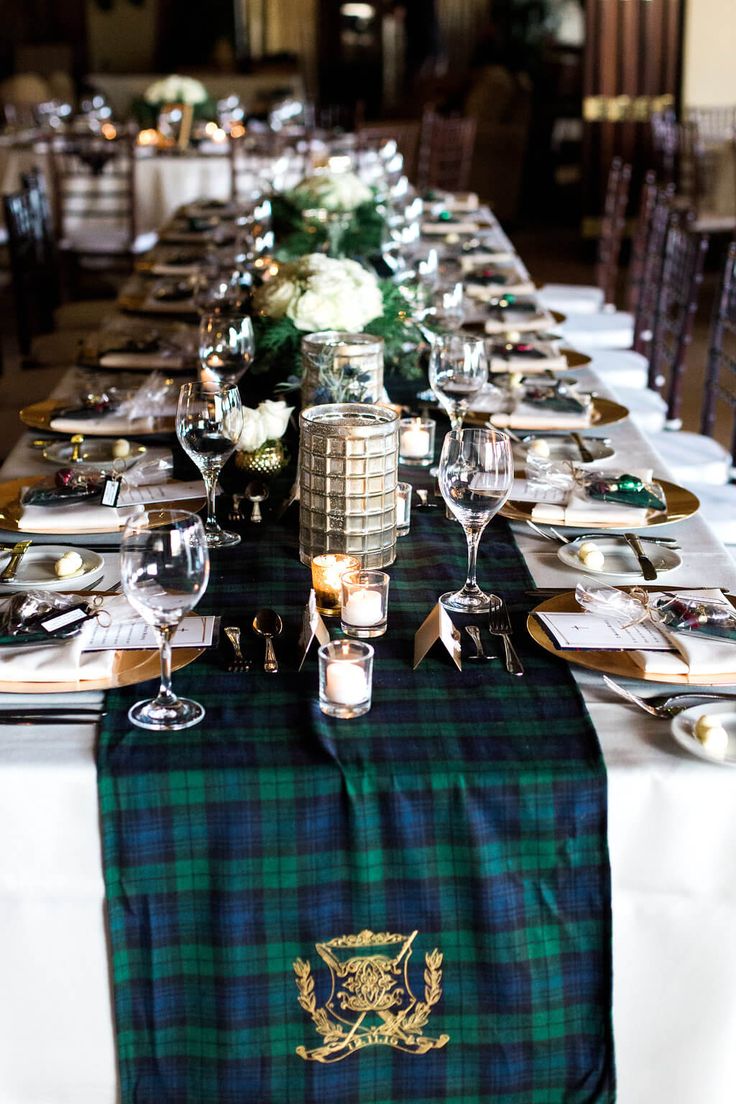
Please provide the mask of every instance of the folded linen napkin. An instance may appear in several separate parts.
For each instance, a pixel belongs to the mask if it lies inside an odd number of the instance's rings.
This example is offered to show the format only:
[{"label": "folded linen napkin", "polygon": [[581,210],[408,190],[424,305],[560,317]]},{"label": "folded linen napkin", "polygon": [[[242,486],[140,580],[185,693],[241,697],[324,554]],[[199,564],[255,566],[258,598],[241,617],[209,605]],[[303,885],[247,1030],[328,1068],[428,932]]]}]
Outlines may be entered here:
[{"label": "folded linen napkin", "polygon": [[[604,524],[632,529],[640,527],[646,524],[649,513],[647,509],[594,499],[587,496],[582,488],[574,487],[566,505],[557,505],[549,503],[536,503],[532,510],[532,520],[548,524],[563,524],[571,526],[582,527],[592,524]],[[652,468],[630,473],[649,484],[653,478]]]},{"label": "folded linen napkin", "polygon": [[487,264],[509,265],[518,261],[516,254],[506,251],[479,250],[481,251],[471,251],[460,257],[461,271],[465,275],[477,269],[480,265]]},{"label": "folded linen napkin", "polygon": [[[637,667],[647,674],[667,675],[687,674],[691,677],[732,674],[736,682],[736,644],[685,632],[673,632],[659,625],[660,631],[676,650],[675,652],[635,651],[630,654]],[[706,596],[710,601],[721,599],[730,608],[728,601],[720,591],[709,591]],[[702,592],[688,592],[688,597],[698,597]]]},{"label": "folded linen napkin", "polygon": [[[130,417],[124,417],[117,414],[90,418],[84,417],[64,416],[52,418],[48,427],[55,432],[72,434],[79,433],[93,434],[98,433],[108,434],[112,436],[120,436],[131,432],[132,423]],[[135,423],[138,430],[142,431],[152,428],[155,417],[151,417],[136,419]]]},{"label": "folded linen napkin", "polygon": [[78,635],[66,641],[41,647],[0,647],[0,681],[45,682],[68,682],[109,679],[112,675],[116,657],[114,651],[84,652],[85,643],[92,630],[92,622],[86,622]]},{"label": "folded linen napkin", "polygon": [[484,328],[486,333],[492,335],[515,331],[521,333],[549,329],[555,325],[555,321],[549,313],[540,309],[538,313],[523,314],[512,310],[505,311],[503,317],[492,317],[485,320]]},{"label": "folded linen napkin", "polygon": [[566,357],[560,353],[556,342],[534,342],[534,348],[541,355],[535,356],[526,356],[510,351],[505,357],[491,352],[490,361],[490,373],[499,373],[520,372],[526,375],[553,370],[564,370],[567,366]]},{"label": "folded linen napkin", "polygon": [[537,288],[532,280],[519,280],[507,283],[480,283],[473,280],[472,275],[465,278],[465,292],[469,297],[481,302],[487,302],[497,299],[500,295],[505,294],[521,296],[534,294]]},{"label": "folded linen napkin", "polygon": [[142,510],[142,506],[137,504],[129,507],[111,507],[88,503],[78,503],[60,507],[22,506],[18,523],[19,529],[23,532],[35,532],[39,533],[109,531],[122,528],[127,520]]},{"label": "folded linen napkin", "polygon": [[193,275],[197,273],[201,266],[198,262],[194,262],[183,264],[172,264],[161,261],[155,263],[151,266],[150,273],[155,276],[178,276]]},{"label": "folded linen napkin", "polygon": [[457,213],[466,213],[477,211],[479,207],[479,198],[477,193],[473,192],[460,192],[456,193],[447,193],[443,198],[443,203],[447,210]]},{"label": "folded linen napkin", "polygon": [[480,228],[480,224],[476,221],[453,219],[451,220],[431,221],[423,222],[421,228],[422,235],[439,235],[446,236],[452,234],[473,234],[478,232]]},{"label": "folded linen napkin", "polygon": [[103,352],[99,358],[99,366],[105,368],[125,368],[134,367],[142,369],[149,369],[176,370],[185,367],[185,359],[181,354],[157,352],[146,353],[128,352],[111,352]]},{"label": "folded linen napkin", "polygon": [[[501,428],[537,430],[552,429],[566,430],[571,429],[588,428],[591,424],[591,413],[589,409],[578,413],[547,410],[520,400],[512,412],[508,413],[498,411],[492,414],[491,420],[493,424]],[[477,406],[475,400],[470,409],[485,409]]]}]

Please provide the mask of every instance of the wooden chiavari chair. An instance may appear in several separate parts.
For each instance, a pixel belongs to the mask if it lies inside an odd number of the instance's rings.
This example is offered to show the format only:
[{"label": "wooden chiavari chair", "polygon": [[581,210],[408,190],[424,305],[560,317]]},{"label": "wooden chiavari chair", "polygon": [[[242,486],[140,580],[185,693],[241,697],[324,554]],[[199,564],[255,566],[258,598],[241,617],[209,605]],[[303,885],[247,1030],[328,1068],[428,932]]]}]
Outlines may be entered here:
[{"label": "wooden chiavari chair", "polygon": [[651,213],[642,270],[641,282],[634,320],[633,349],[649,359],[654,331],[664,262],[665,245],[672,208],[672,188],[658,188]]},{"label": "wooden chiavari chair", "polygon": [[476,119],[469,117],[465,118],[443,117],[431,110],[425,110],[421,121],[417,176],[417,185],[421,188],[433,188],[450,191],[462,191],[467,189],[471,168],[476,132]]}]

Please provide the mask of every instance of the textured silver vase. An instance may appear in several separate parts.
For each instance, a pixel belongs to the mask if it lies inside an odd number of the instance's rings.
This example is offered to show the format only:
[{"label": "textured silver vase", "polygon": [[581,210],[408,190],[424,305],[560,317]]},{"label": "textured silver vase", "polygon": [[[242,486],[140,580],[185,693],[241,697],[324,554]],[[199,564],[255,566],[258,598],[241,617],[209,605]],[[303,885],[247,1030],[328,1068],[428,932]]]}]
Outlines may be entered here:
[{"label": "textured silver vase", "polygon": [[348,403],[313,406],[301,411],[300,420],[300,559],[307,565],[314,556],[329,552],[340,552],[356,556],[363,568],[380,568],[392,563],[396,553],[396,489],[398,474],[398,415],[389,408],[364,404]]},{"label": "textured silver vase", "polygon": [[301,343],[302,361],[302,408],[313,404],[357,402],[370,403],[379,401],[383,392],[384,345],[382,338],[366,334],[358,334],[339,331],[321,331],[304,336]]}]

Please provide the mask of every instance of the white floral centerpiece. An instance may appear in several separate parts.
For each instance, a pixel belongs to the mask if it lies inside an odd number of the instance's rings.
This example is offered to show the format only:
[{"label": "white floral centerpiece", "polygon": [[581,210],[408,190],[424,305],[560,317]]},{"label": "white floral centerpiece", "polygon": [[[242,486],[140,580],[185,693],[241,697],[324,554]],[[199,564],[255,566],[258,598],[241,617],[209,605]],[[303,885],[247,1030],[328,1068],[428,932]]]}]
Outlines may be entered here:
[{"label": "white floral centerpiece", "polygon": [[166,105],[183,104],[192,107],[194,118],[201,120],[215,120],[217,115],[216,105],[211,98],[204,84],[197,79],[177,74],[172,74],[152,82],[145,90],[142,95],[133,101],[131,111],[142,128],[156,128],[159,113]]},{"label": "white floral centerpiece", "polygon": [[323,330],[337,330],[360,332],[370,323],[382,315],[384,308],[383,298],[377,277],[353,260],[332,258],[318,252],[280,266],[278,274],[258,289],[254,297],[254,304],[260,315],[275,321],[286,318],[301,332],[311,332]]},{"label": "white floral centerpiece", "polygon": [[243,469],[264,474],[277,474],[287,463],[288,458],[281,441],[286,431],[293,408],[279,400],[264,400],[256,409],[243,407],[243,427],[236,446],[237,452],[236,463]]},{"label": "white floral centerpiece", "polygon": [[374,194],[371,188],[354,173],[349,171],[339,172],[324,170],[302,180],[288,195],[301,208],[321,208],[329,212],[353,212],[366,203],[374,203]]}]

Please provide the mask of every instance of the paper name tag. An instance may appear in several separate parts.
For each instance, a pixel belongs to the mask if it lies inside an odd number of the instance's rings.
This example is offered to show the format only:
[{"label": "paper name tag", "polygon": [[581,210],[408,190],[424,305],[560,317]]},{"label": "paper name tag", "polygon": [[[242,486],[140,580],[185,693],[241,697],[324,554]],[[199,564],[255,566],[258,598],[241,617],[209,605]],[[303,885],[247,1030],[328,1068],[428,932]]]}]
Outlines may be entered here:
[{"label": "paper name tag", "polygon": [[116,507],[121,493],[121,481],[119,478],[109,477],[104,480],[102,495],[101,504],[110,507]]},{"label": "paper name tag", "polygon": [[85,605],[79,605],[71,608],[58,614],[54,614],[40,622],[42,627],[47,633],[51,634],[76,623],[84,621],[89,619],[91,615]]}]

